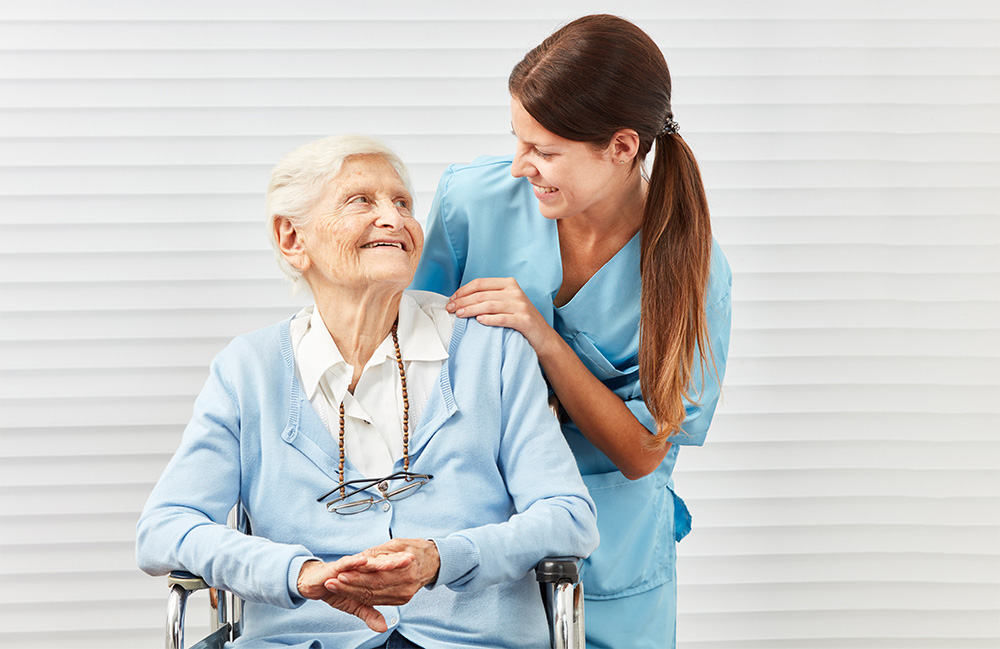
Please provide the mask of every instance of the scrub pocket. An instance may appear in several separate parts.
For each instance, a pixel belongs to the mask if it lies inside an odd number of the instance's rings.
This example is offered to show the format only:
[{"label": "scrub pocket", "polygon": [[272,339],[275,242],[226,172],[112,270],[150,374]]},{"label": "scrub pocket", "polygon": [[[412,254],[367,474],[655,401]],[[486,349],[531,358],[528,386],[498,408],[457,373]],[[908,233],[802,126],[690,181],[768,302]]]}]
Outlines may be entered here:
[{"label": "scrub pocket", "polygon": [[626,386],[637,385],[638,379],[638,363],[637,358],[627,362],[628,368],[625,372],[620,370],[604,356],[591,339],[584,332],[578,332],[566,341],[590,372],[610,389],[620,396],[617,391]]},{"label": "scrub pocket", "polygon": [[590,599],[609,599],[629,596],[649,590],[672,580],[675,551],[674,497],[663,476],[657,472],[631,482],[618,471],[582,476],[597,507],[597,516],[601,539],[598,549],[586,560],[583,578],[585,596]]}]

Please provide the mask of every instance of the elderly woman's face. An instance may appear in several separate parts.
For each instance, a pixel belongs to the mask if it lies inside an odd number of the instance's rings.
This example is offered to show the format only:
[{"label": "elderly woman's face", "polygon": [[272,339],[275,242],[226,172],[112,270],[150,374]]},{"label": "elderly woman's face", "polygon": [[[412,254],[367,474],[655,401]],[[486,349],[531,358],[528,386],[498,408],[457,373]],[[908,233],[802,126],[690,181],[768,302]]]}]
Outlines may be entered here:
[{"label": "elderly woman's face", "polygon": [[323,283],[363,288],[376,286],[401,290],[411,283],[423,246],[423,233],[412,212],[412,198],[395,169],[379,155],[364,155],[348,158],[337,175],[329,181],[320,200],[312,209],[308,223],[299,233],[300,241],[309,260],[304,276],[315,294]]}]

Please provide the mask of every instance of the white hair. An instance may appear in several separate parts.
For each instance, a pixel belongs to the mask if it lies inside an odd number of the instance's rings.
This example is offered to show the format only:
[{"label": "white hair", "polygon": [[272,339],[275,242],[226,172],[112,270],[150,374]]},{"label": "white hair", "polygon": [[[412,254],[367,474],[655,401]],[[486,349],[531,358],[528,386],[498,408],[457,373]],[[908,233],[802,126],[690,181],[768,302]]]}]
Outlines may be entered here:
[{"label": "white hair", "polygon": [[275,233],[275,220],[281,217],[287,218],[295,229],[303,227],[308,223],[312,209],[322,197],[328,183],[339,173],[344,162],[351,157],[365,155],[378,155],[384,158],[397,172],[412,197],[414,193],[406,166],[399,157],[389,146],[378,140],[364,135],[347,134],[326,137],[299,147],[282,157],[272,172],[265,199],[268,235],[278,264],[283,273],[292,284],[292,293],[309,292],[309,288],[301,272],[289,263],[281,253]]}]

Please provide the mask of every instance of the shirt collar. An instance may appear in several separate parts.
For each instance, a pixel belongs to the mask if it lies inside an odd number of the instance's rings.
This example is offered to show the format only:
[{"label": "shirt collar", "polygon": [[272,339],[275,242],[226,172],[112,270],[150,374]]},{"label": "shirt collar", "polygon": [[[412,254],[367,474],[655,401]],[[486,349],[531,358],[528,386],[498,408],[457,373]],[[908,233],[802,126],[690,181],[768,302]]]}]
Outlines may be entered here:
[{"label": "shirt collar", "polygon": [[399,314],[398,334],[401,353],[404,361],[434,361],[448,359],[448,353],[437,327],[431,318],[410,294],[404,292],[400,301]]},{"label": "shirt collar", "polygon": [[[323,377],[327,375],[327,383],[337,401],[342,401],[350,384],[354,369],[343,357],[323,321],[318,309],[313,306],[308,329],[303,336],[297,350],[296,358],[303,388],[309,399],[313,398]],[[397,332],[402,358],[406,361],[431,361],[448,359],[448,354],[434,322],[420,307],[414,298],[404,292],[400,301]],[[390,335],[385,338],[375,350],[365,369],[379,364],[388,359],[395,359],[395,349]]]},{"label": "shirt collar", "polygon": [[331,375],[330,384],[341,400],[346,391],[353,373],[353,367],[346,362],[328,331],[317,308],[312,305],[308,328],[298,346],[296,357],[303,388],[308,398],[312,399],[324,375],[329,371]]}]

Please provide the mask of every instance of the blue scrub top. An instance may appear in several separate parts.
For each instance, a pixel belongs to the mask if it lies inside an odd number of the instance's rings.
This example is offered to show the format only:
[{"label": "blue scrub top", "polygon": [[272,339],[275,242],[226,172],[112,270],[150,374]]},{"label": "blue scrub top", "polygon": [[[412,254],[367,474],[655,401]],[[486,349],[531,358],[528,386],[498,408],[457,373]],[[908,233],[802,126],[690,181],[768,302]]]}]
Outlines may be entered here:
[{"label": "blue scrub top", "polygon": [[[423,253],[412,287],[449,295],[472,279],[483,277],[513,277],[547,322],[564,338],[588,369],[621,399],[640,422],[652,432],[656,427],[642,397],[638,373],[640,297],[640,234],[636,235],[562,307],[552,305],[563,279],[556,222],[542,216],[528,180],[510,176],[512,157],[482,157],[467,165],[453,165],[443,174],[430,212]],[[671,474],[681,445],[702,445],[719,398],[728,350],[731,319],[731,273],[727,260],[714,240],[709,284],[706,299],[709,335],[713,360],[702,374],[697,361],[692,371],[697,403],[687,402],[683,432],[669,438],[674,443],[659,469],[636,482],[624,478],[608,457],[591,444],[571,422],[562,427],[597,506],[601,544],[585,566],[585,593],[588,599],[619,598],[644,592],[673,579],[674,543],[690,530],[690,517],[682,501],[674,495]]]}]

